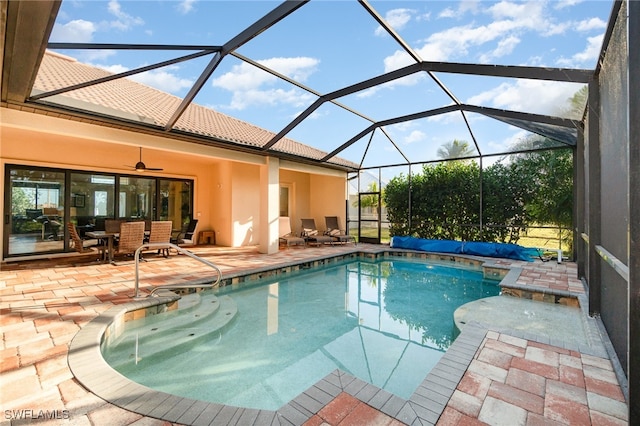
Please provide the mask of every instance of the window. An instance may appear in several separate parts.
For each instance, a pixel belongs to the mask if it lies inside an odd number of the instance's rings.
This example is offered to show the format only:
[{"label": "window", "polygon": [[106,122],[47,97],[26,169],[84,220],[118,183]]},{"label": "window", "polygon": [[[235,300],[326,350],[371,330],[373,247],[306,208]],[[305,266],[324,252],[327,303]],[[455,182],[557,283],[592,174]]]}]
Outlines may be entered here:
[{"label": "window", "polygon": [[193,215],[193,181],[187,180],[96,173],[13,165],[6,165],[5,170],[5,211],[9,213],[5,222],[3,245],[3,254],[7,257],[60,252],[71,250],[69,242],[65,238],[67,233],[65,223],[70,221],[76,225],[81,236],[88,230],[103,230],[105,218],[121,218],[129,220],[172,220],[176,229],[181,229]]},{"label": "window", "polygon": [[281,186],[280,189],[280,198],[279,196],[280,204],[279,208],[280,212],[279,215],[282,216],[289,217],[289,187],[288,185],[286,186]]}]

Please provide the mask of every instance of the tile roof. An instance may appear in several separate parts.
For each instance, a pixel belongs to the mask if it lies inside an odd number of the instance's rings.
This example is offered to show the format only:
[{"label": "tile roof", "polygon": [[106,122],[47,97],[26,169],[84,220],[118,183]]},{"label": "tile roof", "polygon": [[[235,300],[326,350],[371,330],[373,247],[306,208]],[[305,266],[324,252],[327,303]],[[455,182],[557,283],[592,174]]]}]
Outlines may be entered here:
[{"label": "tile roof", "polygon": [[[70,106],[84,110],[157,126],[164,126],[181,103],[181,98],[126,78],[121,78],[67,92],[60,95],[42,98],[45,102]],[[228,148],[233,149],[233,145],[257,148],[262,147],[274,137],[275,133],[192,102],[177,121],[173,129],[183,132],[230,143]],[[110,76],[112,72],[82,63],[73,58],[50,51],[46,51],[34,84],[34,94],[56,90]],[[322,159],[328,153],[285,137],[272,146],[269,150],[314,160]],[[358,169],[358,164],[334,156],[328,163]]]}]

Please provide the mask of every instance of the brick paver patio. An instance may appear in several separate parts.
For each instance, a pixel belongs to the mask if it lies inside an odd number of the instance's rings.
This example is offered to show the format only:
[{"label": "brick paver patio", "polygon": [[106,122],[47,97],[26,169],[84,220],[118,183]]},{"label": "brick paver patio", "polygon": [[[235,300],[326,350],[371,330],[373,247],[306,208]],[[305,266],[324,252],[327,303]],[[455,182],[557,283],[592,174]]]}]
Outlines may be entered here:
[{"label": "brick paver patio", "polygon": [[[134,262],[122,262],[117,265],[101,264],[86,256],[69,259],[56,259],[3,264],[0,274],[2,357],[0,385],[3,425],[29,423],[57,424],[162,425],[169,422],[139,415],[106,402],[85,389],[75,380],[67,364],[69,344],[78,331],[90,321],[113,306],[132,301],[134,286]],[[628,425],[626,401],[612,362],[605,356],[597,356],[513,335],[506,330],[489,330],[437,423],[445,425],[469,424],[548,425],[560,424],[597,425]],[[318,257],[354,251],[379,251],[379,246],[340,246],[282,250],[274,255],[260,255],[254,247],[235,249],[199,245],[192,251],[216,264],[224,274],[231,274]],[[578,294],[585,293],[576,275],[576,265],[569,262],[524,262],[490,259],[495,264],[523,268],[516,284],[534,289],[543,288]],[[402,422],[375,409],[352,395],[341,393],[311,416],[306,424],[352,425],[359,424],[394,425]],[[145,294],[156,285],[201,279],[211,271],[185,256],[173,256],[167,259],[150,256],[149,261],[141,264],[141,289]],[[274,423],[289,424],[286,420],[276,417]]]}]

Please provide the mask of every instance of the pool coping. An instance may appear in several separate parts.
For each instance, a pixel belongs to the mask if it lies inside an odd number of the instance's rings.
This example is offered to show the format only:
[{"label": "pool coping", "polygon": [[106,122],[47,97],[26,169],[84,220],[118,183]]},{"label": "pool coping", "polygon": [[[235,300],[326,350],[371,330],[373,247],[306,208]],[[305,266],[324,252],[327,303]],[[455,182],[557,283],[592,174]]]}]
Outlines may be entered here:
[{"label": "pool coping", "polygon": [[[100,348],[103,340],[123,326],[126,317],[135,312],[161,306],[169,306],[180,298],[176,293],[138,300],[111,308],[90,322],[75,335],[69,347],[68,363],[73,375],[85,388],[106,401],[127,410],[146,416],[176,423],[192,425],[209,424],[214,425],[241,424],[301,424],[308,420],[334,398],[344,392],[405,424],[435,424],[441,415],[489,330],[487,326],[471,322],[464,327],[460,334],[425,378],[410,398],[406,400],[376,386],[363,381],[339,369],[335,370],[276,411],[244,408],[181,397],[146,387],[130,380],[109,366],[102,356]],[[470,256],[455,256],[384,248],[377,250],[361,251],[262,268],[236,272],[223,276],[224,285],[235,285],[257,279],[351,259],[372,257],[379,258],[404,256],[461,262],[505,270],[509,282],[516,275],[510,268],[493,265],[487,259]]]}]

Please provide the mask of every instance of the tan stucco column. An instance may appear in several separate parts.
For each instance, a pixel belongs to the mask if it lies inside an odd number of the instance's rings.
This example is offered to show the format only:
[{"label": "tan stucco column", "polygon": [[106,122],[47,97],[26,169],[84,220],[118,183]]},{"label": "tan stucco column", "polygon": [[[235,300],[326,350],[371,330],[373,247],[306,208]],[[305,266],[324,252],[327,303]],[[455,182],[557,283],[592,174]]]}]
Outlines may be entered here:
[{"label": "tan stucco column", "polygon": [[260,219],[259,252],[268,254],[277,253],[279,249],[279,223],[278,219],[279,213],[279,158],[267,157],[266,164],[260,167]]}]

